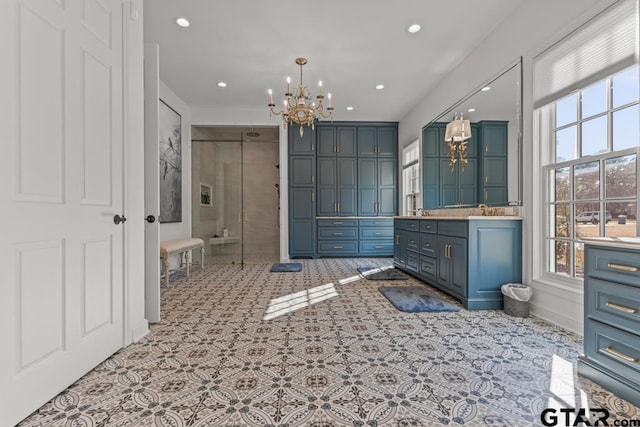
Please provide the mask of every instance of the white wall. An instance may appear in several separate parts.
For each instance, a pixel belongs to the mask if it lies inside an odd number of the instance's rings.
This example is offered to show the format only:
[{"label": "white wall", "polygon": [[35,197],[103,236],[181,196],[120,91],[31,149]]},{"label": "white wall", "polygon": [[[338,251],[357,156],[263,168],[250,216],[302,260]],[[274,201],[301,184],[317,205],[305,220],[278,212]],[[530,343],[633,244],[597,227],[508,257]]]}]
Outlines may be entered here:
[{"label": "white wall", "polygon": [[523,226],[523,253],[524,281],[534,288],[531,310],[533,314],[546,319],[578,333],[582,333],[582,288],[573,288],[553,283],[543,283],[534,276],[532,260],[540,254],[531,248],[540,237],[533,235],[533,223],[540,220],[540,205],[534,192],[532,162],[535,148],[532,133],[532,63],[534,57],[616,0],[536,0],[525,2],[504,22],[492,33],[431,92],[399,122],[399,143],[401,147],[418,138],[422,127],[465,96],[522,56],[524,61],[523,138],[524,163]]},{"label": "white wall", "polygon": [[[188,238],[191,237],[191,223],[192,219],[191,204],[191,112],[188,106],[164,83],[161,80],[159,86],[160,99],[181,115],[182,143],[182,221],[178,223],[164,223],[160,224],[160,241]],[[179,262],[179,255],[175,255],[170,261],[170,269],[176,268]]]}]

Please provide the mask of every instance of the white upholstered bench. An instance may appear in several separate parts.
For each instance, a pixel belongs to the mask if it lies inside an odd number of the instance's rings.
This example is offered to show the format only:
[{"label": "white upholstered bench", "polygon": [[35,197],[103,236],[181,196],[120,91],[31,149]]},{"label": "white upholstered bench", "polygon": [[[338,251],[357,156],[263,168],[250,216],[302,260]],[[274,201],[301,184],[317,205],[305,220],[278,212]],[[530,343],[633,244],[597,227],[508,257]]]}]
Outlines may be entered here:
[{"label": "white upholstered bench", "polygon": [[182,239],[166,241],[160,243],[160,258],[161,258],[165,274],[165,284],[169,286],[169,257],[174,254],[184,254],[187,278],[189,275],[189,266],[190,262],[189,251],[200,248],[201,260],[201,269],[204,265],[204,241],[199,238],[188,238],[186,239]]}]

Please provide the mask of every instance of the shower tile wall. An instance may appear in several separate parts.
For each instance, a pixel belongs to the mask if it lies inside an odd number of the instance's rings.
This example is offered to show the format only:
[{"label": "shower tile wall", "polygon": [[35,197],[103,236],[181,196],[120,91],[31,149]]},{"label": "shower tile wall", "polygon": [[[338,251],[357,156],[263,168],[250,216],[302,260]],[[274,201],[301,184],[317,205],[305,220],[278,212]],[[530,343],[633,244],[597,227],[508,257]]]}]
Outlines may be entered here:
[{"label": "shower tile wall", "polygon": [[[241,191],[240,144],[235,142],[192,141],[192,187],[193,191],[192,222],[192,236],[205,239],[206,263],[225,263],[239,262],[241,254],[241,242],[218,245],[208,245],[209,239],[215,235],[222,236],[224,228],[227,228],[231,237],[240,237],[244,226],[244,261],[248,263],[261,262],[277,262],[279,258],[278,196],[275,184],[279,182],[278,155],[278,144],[265,142],[245,142],[243,155],[244,191],[244,212],[241,212]],[[200,183],[212,185],[212,207],[200,206]],[[207,139],[206,130],[194,128],[193,139]]]}]

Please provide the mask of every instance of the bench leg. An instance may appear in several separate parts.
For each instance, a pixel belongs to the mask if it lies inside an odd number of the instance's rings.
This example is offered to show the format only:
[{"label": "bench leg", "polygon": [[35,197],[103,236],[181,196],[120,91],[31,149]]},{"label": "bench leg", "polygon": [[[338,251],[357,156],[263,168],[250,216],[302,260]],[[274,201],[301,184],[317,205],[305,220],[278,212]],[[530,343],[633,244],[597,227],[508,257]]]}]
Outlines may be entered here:
[{"label": "bench leg", "polygon": [[190,274],[189,272],[189,268],[190,260],[189,251],[186,251],[185,253],[186,269],[186,273],[188,279]]},{"label": "bench leg", "polygon": [[204,267],[204,260],[205,250],[203,246],[200,250],[201,254],[201,269],[205,268]]},{"label": "bench leg", "polygon": [[165,284],[168,288],[169,284],[169,262],[168,258],[162,258],[162,261],[165,274]]}]

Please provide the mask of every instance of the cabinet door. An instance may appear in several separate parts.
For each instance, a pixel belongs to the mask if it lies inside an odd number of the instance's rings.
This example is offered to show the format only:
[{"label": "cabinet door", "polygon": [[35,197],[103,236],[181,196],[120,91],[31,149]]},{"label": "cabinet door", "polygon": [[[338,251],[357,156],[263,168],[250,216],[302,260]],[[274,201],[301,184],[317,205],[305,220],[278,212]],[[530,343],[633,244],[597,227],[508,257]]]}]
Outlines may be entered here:
[{"label": "cabinet door", "polygon": [[317,156],[336,156],[336,128],[333,126],[320,126],[316,129],[317,135]]},{"label": "cabinet door", "polygon": [[460,204],[473,205],[477,205],[477,159],[469,157],[466,168],[463,171],[458,165],[458,173],[459,191],[458,195]]},{"label": "cabinet door", "polygon": [[483,185],[486,187],[497,187],[506,186],[507,182],[507,161],[506,157],[485,157],[483,160]]},{"label": "cabinet door", "polygon": [[304,255],[312,255],[315,251],[315,190],[312,188],[291,188],[289,196],[290,198],[290,234],[289,243],[291,256]]},{"label": "cabinet door", "polygon": [[439,158],[423,157],[423,207],[426,209],[435,209],[439,207],[439,162]]},{"label": "cabinet door", "polygon": [[456,165],[453,171],[449,165],[449,160],[445,158],[441,158],[439,161],[440,179],[440,196],[439,201],[441,206],[450,206],[459,204],[459,195],[458,172],[458,166]]},{"label": "cabinet door", "polygon": [[377,158],[358,158],[358,214],[364,216],[374,216],[376,215],[378,184],[378,175]]},{"label": "cabinet door", "polygon": [[377,215],[397,215],[397,160],[394,158],[378,158],[377,164],[378,180]]},{"label": "cabinet door", "polygon": [[444,139],[444,130],[447,124],[435,123],[423,128],[422,135],[422,153],[424,157],[438,157],[441,155],[446,155],[447,149]]},{"label": "cabinet door", "polygon": [[357,175],[356,158],[344,158],[342,159],[337,159],[337,176],[338,214],[342,216],[353,216],[357,215]]},{"label": "cabinet door", "polygon": [[290,159],[290,186],[315,186],[315,158],[311,156],[292,156]]},{"label": "cabinet door", "polygon": [[397,129],[394,127],[385,127],[377,129],[377,153],[379,157],[397,157],[398,146],[397,141]]},{"label": "cabinet door", "polygon": [[484,156],[507,156],[507,122],[492,122],[482,121],[484,122],[480,122],[481,132],[482,154]]},{"label": "cabinet door", "polygon": [[467,271],[468,267],[467,258],[467,240],[462,238],[449,237],[449,242],[450,246],[449,254],[451,258],[451,270],[449,286],[452,291],[458,295],[465,297],[467,294]]},{"label": "cabinet door", "polygon": [[394,228],[394,263],[400,266],[404,267],[406,264],[406,231]]},{"label": "cabinet door", "polygon": [[289,128],[289,155],[311,155],[315,154],[315,147],[316,131],[305,126],[302,138],[299,133],[300,125],[291,125]]},{"label": "cabinet door", "polygon": [[337,127],[336,136],[336,146],[337,156],[341,156],[352,157],[356,156],[356,127]]},{"label": "cabinet door", "polygon": [[317,160],[317,185],[318,197],[317,214],[320,216],[331,216],[335,215],[337,211],[336,182],[336,158],[319,158]]},{"label": "cabinet door", "polygon": [[357,153],[358,157],[376,157],[376,128],[372,127],[359,127],[357,133]]}]

